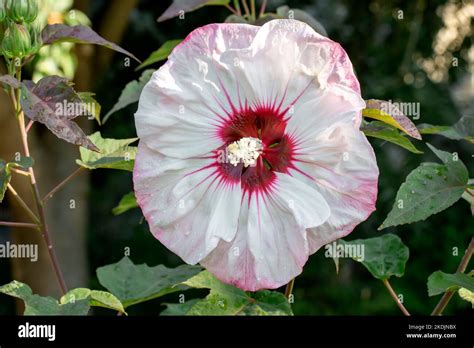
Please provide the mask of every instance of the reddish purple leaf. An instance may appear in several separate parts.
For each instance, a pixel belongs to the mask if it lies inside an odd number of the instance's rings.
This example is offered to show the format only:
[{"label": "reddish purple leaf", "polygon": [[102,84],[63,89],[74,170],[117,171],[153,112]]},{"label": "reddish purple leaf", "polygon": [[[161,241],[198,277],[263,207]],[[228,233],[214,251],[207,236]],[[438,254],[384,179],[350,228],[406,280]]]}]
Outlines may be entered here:
[{"label": "reddish purple leaf", "polygon": [[4,76],[0,76],[0,82],[5,84],[14,88],[19,88],[20,86],[20,82],[14,77],[10,75],[2,75]]},{"label": "reddish purple leaf", "polygon": [[27,117],[32,120],[43,124],[58,137],[66,141],[86,148],[93,151],[99,152],[99,150],[87,137],[79,126],[71,120],[78,116],[84,115],[84,110],[82,100],[74,90],[71,83],[67,79],[56,76],[49,76],[42,79],[36,84],[31,81],[24,81],[21,86],[22,95],[21,98],[21,105],[24,112]]},{"label": "reddish purple leaf", "polygon": [[173,2],[166,10],[158,19],[159,23],[177,16],[181,13],[190,12],[200,8],[207,5],[225,5],[229,4],[230,0],[173,0]]},{"label": "reddish purple leaf", "polygon": [[134,59],[138,62],[141,63],[134,55],[115,44],[104,39],[89,27],[83,25],[71,26],[60,24],[55,24],[51,25],[47,25],[42,32],[42,40],[44,44],[51,44],[57,42],[70,42],[84,44],[93,44],[100,45],[124,54]]}]

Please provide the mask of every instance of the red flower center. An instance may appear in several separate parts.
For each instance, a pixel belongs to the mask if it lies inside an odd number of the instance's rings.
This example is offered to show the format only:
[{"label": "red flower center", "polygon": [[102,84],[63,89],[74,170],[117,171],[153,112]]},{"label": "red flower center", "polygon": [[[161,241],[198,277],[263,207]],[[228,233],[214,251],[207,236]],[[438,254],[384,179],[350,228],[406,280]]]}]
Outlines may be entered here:
[{"label": "red flower center", "polygon": [[[225,145],[215,151],[217,167],[225,183],[236,183],[240,182],[244,191],[250,194],[270,189],[276,177],[275,172],[286,173],[291,165],[293,155],[294,143],[293,139],[285,133],[287,123],[285,116],[288,109],[281,111],[273,106],[259,106],[252,108],[247,106],[238,110],[234,109],[232,114],[222,123],[219,129],[219,136]],[[235,165],[230,163],[226,154],[224,153],[229,145],[247,137],[258,139],[262,142],[262,150],[256,161],[255,165],[246,167],[242,162]]]}]

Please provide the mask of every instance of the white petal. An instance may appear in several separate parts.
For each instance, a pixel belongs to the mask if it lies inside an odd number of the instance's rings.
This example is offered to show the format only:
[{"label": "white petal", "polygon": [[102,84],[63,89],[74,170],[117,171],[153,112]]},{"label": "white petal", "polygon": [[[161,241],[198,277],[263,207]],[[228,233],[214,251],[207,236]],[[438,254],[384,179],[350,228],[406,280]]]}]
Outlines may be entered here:
[{"label": "white petal", "polygon": [[[227,50],[238,49],[249,46],[259,27],[249,25],[231,24],[212,24],[193,31],[181,44],[177,46],[169,57],[168,62],[153,74],[152,78],[143,90],[135,118],[138,137],[152,149],[158,150],[165,155],[180,158],[186,158],[205,155],[222,145],[217,135],[218,126],[232,109],[230,102],[238,102],[235,92],[236,81],[228,79],[224,72],[233,67],[219,62],[220,55]],[[227,93],[234,93],[230,97]]]},{"label": "white petal", "polygon": [[210,253],[217,245],[220,239],[227,241],[232,240],[236,232],[242,194],[240,185],[226,185],[218,180],[213,167],[206,168],[206,163],[201,160],[190,160],[174,159],[160,154],[140,143],[139,154],[136,159],[134,175],[135,194],[138,202],[150,226],[151,232],[166,246],[181,257],[188,263],[195,264]]},{"label": "white petal", "polygon": [[301,272],[309,254],[306,229],[323,224],[328,218],[330,214],[329,206],[317,191],[300,181],[286,174],[277,173],[277,178],[274,189],[267,195],[253,195],[250,201],[247,194],[244,198],[237,233],[231,243],[221,241],[215,250],[206,258],[200,262],[224,282],[233,284],[242,289],[253,291],[263,288],[277,288],[287,283]]},{"label": "white petal", "polygon": [[374,153],[372,148],[363,134],[352,126],[343,124],[336,124],[314,138],[312,145],[308,143],[305,149],[306,154],[297,156],[298,161],[295,165],[298,171],[291,171],[294,175],[319,191],[331,207],[331,214],[326,223],[319,227],[312,229],[308,236],[311,252],[314,252],[323,245],[346,235],[352,231],[356,225],[365,220],[375,209],[375,203],[377,195],[377,182],[379,173]]}]

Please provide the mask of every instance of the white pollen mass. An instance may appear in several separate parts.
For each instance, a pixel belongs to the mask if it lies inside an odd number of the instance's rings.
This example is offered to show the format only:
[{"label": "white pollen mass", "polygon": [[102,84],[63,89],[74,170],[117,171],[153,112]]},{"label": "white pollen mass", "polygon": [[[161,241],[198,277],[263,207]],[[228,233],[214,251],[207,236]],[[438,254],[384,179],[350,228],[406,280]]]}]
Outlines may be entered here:
[{"label": "white pollen mass", "polygon": [[236,166],[240,163],[244,163],[244,167],[254,166],[263,149],[262,141],[259,139],[251,137],[244,137],[237,141],[235,141],[227,146],[227,158],[232,165]]}]

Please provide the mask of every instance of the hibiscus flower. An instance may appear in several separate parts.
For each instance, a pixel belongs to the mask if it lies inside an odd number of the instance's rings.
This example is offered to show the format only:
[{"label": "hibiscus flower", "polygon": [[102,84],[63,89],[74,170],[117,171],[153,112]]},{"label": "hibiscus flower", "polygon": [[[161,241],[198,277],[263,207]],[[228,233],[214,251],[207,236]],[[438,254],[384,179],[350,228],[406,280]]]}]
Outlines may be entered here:
[{"label": "hibiscus flower", "polygon": [[143,90],[135,117],[137,132],[140,139],[134,172],[134,186],[136,197],[153,234],[159,241],[189,264],[201,264],[222,281],[250,291],[280,287],[301,273],[308,257],[324,245],[348,234],[375,209],[377,191],[378,169],[372,148],[359,128],[362,120],[361,111],[365,106],[350,60],[339,44],[318,34],[306,24],[293,20],[273,20],[260,27],[246,24],[212,24],[194,30],[171,54],[166,64],[156,71]]}]

